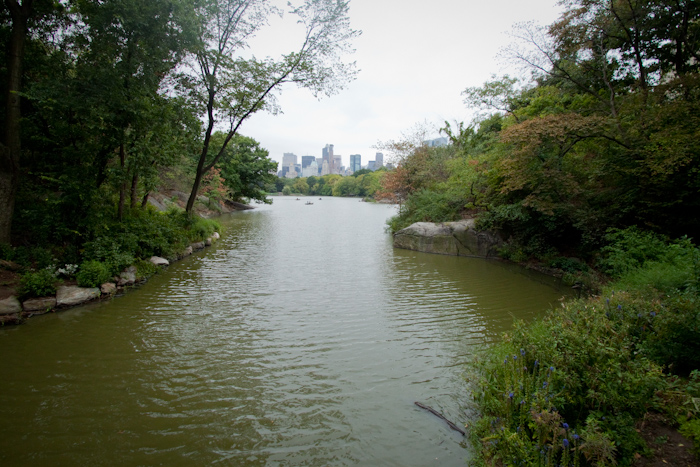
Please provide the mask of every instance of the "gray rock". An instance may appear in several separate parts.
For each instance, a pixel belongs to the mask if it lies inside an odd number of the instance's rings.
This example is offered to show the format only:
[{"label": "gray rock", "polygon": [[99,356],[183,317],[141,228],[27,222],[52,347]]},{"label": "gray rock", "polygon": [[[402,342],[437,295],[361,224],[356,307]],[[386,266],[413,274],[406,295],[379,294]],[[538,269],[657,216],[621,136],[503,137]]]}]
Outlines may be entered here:
[{"label": "gray rock", "polygon": [[101,285],[100,290],[103,295],[112,295],[116,293],[117,287],[116,283],[110,282],[106,282]]},{"label": "gray rock", "polygon": [[188,201],[189,195],[183,192],[178,191],[174,191],[170,194],[172,194],[172,196],[176,197],[181,201],[186,203]]},{"label": "gray rock", "polygon": [[60,286],[57,290],[56,298],[58,307],[72,306],[81,304],[95,299],[100,297],[100,288],[86,288],[75,286]]},{"label": "gray rock", "polygon": [[13,314],[0,314],[0,326],[2,326],[10,324],[21,324],[22,322],[22,318],[21,313],[15,313]]},{"label": "gray rock", "polygon": [[19,313],[22,311],[22,307],[16,296],[11,296],[5,299],[0,300],[0,315],[9,315]]},{"label": "gray rock", "polygon": [[459,256],[484,257],[496,257],[498,248],[504,243],[498,234],[486,231],[478,231],[474,229],[474,219],[462,220],[463,221],[441,223],[437,224],[424,222],[416,223],[394,234],[394,247],[430,253]]},{"label": "gray rock", "polygon": [[205,240],[205,246],[211,246],[212,244],[212,239],[213,238],[209,237]]},{"label": "gray rock", "polygon": [[169,266],[169,261],[166,259],[161,257],[153,256],[150,258],[150,262],[156,266]]},{"label": "gray rock", "polygon": [[166,206],[158,201],[158,200],[151,196],[149,196],[148,201],[149,204],[153,206],[159,211],[165,211],[167,210]]},{"label": "gray rock", "polygon": [[214,240],[218,240],[220,238],[220,234],[218,232],[214,232],[211,237],[213,241]]},{"label": "gray rock", "polygon": [[136,281],[136,266],[130,266],[121,272],[117,280],[117,285],[121,287],[126,286],[133,285]]},{"label": "gray rock", "polygon": [[204,242],[196,242],[189,245],[192,247],[193,251],[197,251],[205,248],[205,246]]},{"label": "gray rock", "polygon": [[57,301],[55,297],[45,297],[41,298],[35,298],[24,301],[22,305],[24,310],[31,312],[34,314],[43,314],[55,308],[57,304]]},{"label": "gray rock", "polygon": [[188,246],[181,254],[182,259],[183,258],[188,256],[192,254],[193,252],[192,246]]}]

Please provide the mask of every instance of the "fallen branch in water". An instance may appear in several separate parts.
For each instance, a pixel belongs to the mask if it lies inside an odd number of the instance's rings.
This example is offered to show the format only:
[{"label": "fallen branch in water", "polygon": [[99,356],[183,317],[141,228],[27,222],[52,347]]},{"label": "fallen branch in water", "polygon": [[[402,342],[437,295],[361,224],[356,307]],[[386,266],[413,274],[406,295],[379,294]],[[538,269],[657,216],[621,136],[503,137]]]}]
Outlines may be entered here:
[{"label": "fallen branch in water", "polygon": [[441,414],[434,409],[419,402],[415,402],[415,405],[428,411],[440,418],[446,422],[450,428],[460,433],[464,436],[466,435],[465,431],[460,428]]}]

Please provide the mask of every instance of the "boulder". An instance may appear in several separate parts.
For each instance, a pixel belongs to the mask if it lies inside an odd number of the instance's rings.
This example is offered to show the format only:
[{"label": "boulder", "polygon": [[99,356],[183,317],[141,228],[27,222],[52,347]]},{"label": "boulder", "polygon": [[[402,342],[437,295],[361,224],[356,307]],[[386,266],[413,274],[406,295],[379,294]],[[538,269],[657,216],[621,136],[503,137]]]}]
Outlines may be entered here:
[{"label": "boulder", "polygon": [[137,273],[136,267],[132,265],[127,268],[123,271],[122,271],[117,279],[117,285],[121,287],[132,285],[136,282],[136,271]]},{"label": "boulder", "polygon": [[149,196],[147,203],[153,206],[154,206],[156,210],[161,211],[165,211],[168,209],[167,208],[164,204],[160,202],[155,198],[151,196]]},{"label": "boulder", "polygon": [[196,242],[189,245],[192,247],[193,251],[197,251],[205,248],[205,246],[204,242]]},{"label": "boulder", "polygon": [[58,307],[74,306],[99,298],[101,293],[99,288],[86,288],[75,286],[60,286],[57,290],[56,299]]},{"label": "boulder", "polygon": [[205,246],[212,246],[212,239],[213,238],[209,237],[205,240]]},{"label": "boulder", "polygon": [[24,311],[32,312],[34,314],[43,314],[55,308],[57,304],[57,301],[55,297],[45,297],[41,298],[34,298],[26,300],[22,304]]},{"label": "boulder", "polygon": [[166,259],[161,257],[155,256],[150,257],[150,262],[156,266],[169,266],[169,261]]},{"label": "boulder", "polygon": [[116,293],[117,287],[116,283],[110,282],[106,282],[101,285],[100,290],[103,295],[112,295]]},{"label": "boulder", "polygon": [[193,253],[193,250],[192,246],[188,246],[181,254],[181,258],[187,257]]},{"label": "boulder", "polygon": [[22,321],[22,317],[21,313],[16,313],[12,314],[0,314],[0,326],[2,326],[12,324],[21,324],[23,320]]},{"label": "boulder", "polygon": [[5,299],[0,300],[0,315],[9,315],[21,313],[22,309],[21,303],[19,301],[16,296],[11,296]]},{"label": "boulder", "polygon": [[486,231],[477,231],[474,227],[474,219],[469,219],[454,222],[436,223],[419,222],[399,231],[394,234],[394,247],[430,253],[459,256],[480,257],[486,258],[497,256],[497,252],[503,241],[497,233]]},{"label": "boulder", "polygon": [[220,234],[218,232],[214,232],[211,237],[214,241],[219,239],[220,238]]}]

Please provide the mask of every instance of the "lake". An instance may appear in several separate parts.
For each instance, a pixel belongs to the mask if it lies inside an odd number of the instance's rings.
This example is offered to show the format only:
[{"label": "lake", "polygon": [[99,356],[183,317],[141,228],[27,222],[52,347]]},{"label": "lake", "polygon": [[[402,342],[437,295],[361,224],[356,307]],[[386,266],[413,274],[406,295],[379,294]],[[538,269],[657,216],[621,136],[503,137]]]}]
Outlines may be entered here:
[{"label": "lake", "polygon": [[469,422],[469,395],[465,377],[470,359],[478,347],[494,341],[518,319],[532,320],[567,293],[554,279],[499,261],[442,256],[395,249],[384,222],[397,211],[394,206],[361,202],[357,199],[276,197],[273,204],[219,218],[225,232],[214,246],[175,263],[142,286],[114,299],[29,319],[25,325],[0,329],[0,353],[3,367],[0,382],[0,462],[3,466],[38,465],[386,465],[390,466],[467,465],[470,453],[466,439],[432,414],[414,405],[415,400],[431,406],[461,427]]}]

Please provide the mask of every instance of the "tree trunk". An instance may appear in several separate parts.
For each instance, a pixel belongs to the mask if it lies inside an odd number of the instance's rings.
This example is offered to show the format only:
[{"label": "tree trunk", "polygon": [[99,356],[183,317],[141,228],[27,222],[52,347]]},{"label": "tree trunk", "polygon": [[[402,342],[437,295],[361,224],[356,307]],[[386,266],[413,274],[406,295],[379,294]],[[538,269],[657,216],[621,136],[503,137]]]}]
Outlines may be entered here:
[{"label": "tree trunk", "polygon": [[[118,212],[118,220],[121,222],[123,219],[123,215],[125,202],[126,192],[126,183],[124,174],[122,172],[122,180],[120,183],[119,193]],[[123,172],[125,169],[125,151],[124,144],[123,141],[120,145],[119,149],[120,165]]]},{"label": "tree trunk", "polygon": [[9,10],[12,18],[12,28],[8,53],[8,74],[7,103],[4,135],[2,144],[0,144],[0,243],[10,243],[11,237],[11,226],[19,177],[19,164],[21,148],[20,131],[20,121],[21,117],[20,98],[23,55],[24,57],[24,47],[27,35],[27,21],[32,11],[32,0],[25,0],[21,5],[15,0],[5,0],[5,4]]},{"label": "tree trunk", "polygon": [[130,196],[131,194],[131,201],[130,205],[132,209],[135,209],[137,205],[138,200],[137,199],[138,177],[138,174],[135,173],[132,178],[131,189]]}]

